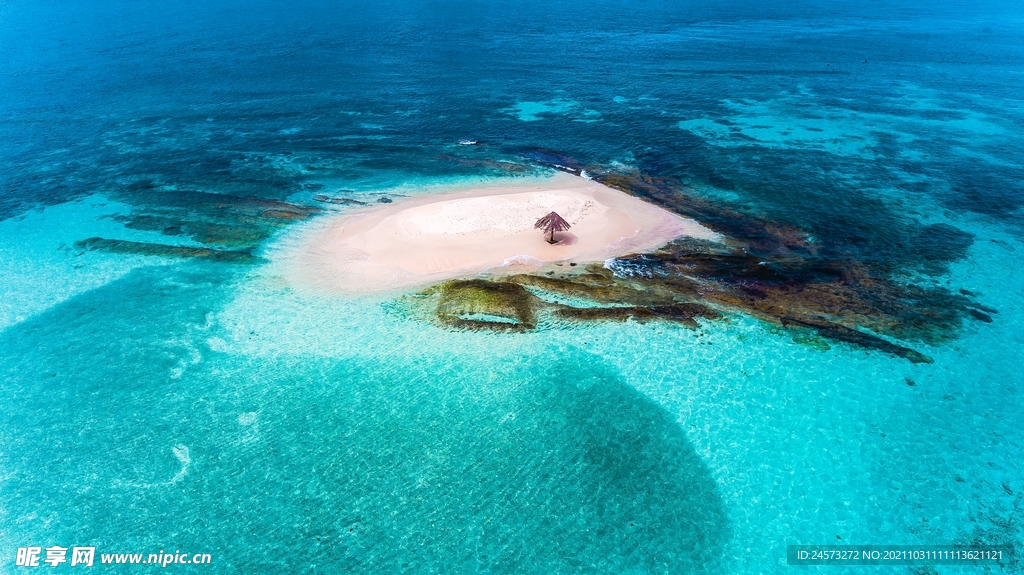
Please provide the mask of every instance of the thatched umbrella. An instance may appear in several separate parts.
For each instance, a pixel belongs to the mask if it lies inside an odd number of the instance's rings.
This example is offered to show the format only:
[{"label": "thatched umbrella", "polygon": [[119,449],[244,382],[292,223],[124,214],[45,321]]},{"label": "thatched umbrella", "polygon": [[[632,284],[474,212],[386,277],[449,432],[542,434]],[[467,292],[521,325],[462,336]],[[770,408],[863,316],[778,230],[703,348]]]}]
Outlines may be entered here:
[{"label": "thatched umbrella", "polygon": [[556,213],[553,211],[541,218],[535,223],[535,228],[542,229],[546,232],[550,232],[550,239],[546,240],[550,243],[556,243],[553,237],[554,231],[563,231],[567,230],[571,227],[569,223]]}]

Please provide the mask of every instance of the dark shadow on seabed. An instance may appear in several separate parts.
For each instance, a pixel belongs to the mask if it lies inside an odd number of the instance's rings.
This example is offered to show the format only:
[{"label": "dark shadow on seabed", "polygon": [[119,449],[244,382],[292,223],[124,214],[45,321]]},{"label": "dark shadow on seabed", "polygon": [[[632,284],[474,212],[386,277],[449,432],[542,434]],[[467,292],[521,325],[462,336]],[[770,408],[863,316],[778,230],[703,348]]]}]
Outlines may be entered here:
[{"label": "dark shadow on seabed", "polygon": [[[229,298],[230,266],[192,263],[137,271],[119,281],[80,296],[0,334],[0,416],[2,467],[14,471],[5,482],[5,540],[97,545],[108,550],[196,549],[215,555],[209,572],[518,573],[645,573],[714,572],[729,531],[725,510],[710,472],[672,416],[627,385],[598,358],[582,351],[540,350],[527,357],[516,351],[437,353],[417,357],[356,355],[342,360],[308,356],[249,357],[213,351],[207,341],[219,328],[206,319]],[[453,333],[424,327],[438,350]],[[188,447],[187,475],[172,483],[183,466],[173,447]],[[180,358],[194,355],[194,362],[176,378],[168,376]],[[47,521],[18,520],[34,513]],[[522,337],[479,334],[483,338]]]}]

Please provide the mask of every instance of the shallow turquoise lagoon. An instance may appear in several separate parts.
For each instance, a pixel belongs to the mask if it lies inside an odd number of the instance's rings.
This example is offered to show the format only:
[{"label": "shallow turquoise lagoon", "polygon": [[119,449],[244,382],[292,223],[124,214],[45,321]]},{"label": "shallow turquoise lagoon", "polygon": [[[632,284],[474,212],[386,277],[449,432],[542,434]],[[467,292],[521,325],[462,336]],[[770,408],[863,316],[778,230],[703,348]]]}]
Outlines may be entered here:
[{"label": "shallow turquoise lagoon", "polygon": [[[612,2],[494,7],[463,3],[247,5],[224,1],[201,5],[9,2],[1,7],[0,186],[0,573],[32,572],[14,564],[19,546],[96,546],[96,571],[141,572],[156,566],[100,565],[99,553],[210,553],[212,564],[166,568],[211,573],[590,573],[983,572],[969,567],[787,567],[789,544],[1021,545],[1024,508],[1021,350],[1024,346],[1024,146],[1023,14],[1015,4],[913,6],[891,0],[824,9],[808,4],[629,5]],[[941,345],[910,344],[935,360],[922,364],[837,342],[813,344],[736,311],[693,330],[666,323],[545,324],[525,334],[446,330],[409,313],[396,296],[339,297],[292,287],[281,272],[289,248],[329,218],[355,208],[316,202],[317,193],[367,201],[550,173],[536,161],[540,148],[615,170],[677,180],[687,193],[808,232],[827,260],[864,262],[902,281],[969,292],[995,312],[991,322],[966,321]],[[199,248],[221,240],[189,231],[190,217],[252,225],[254,262],[240,264],[86,249],[75,243],[93,237]],[[307,221],[261,229],[247,211],[255,200],[325,208]],[[247,199],[226,217],[202,193]]]}]

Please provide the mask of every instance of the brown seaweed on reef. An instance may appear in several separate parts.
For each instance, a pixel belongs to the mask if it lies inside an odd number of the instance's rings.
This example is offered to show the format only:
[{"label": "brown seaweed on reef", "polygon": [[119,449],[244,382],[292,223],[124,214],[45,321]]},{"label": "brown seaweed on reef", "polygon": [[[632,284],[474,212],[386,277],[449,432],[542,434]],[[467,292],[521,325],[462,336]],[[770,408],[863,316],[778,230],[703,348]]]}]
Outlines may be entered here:
[{"label": "brown seaweed on reef", "polygon": [[[726,261],[716,272],[726,269],[736,273],[737,281],[732,284],[707,276],[702,278],[664,275],[637,278],[617,276],[596,264],[586,267],[582,273],[564,274],[560,277],[520,274],[490,281],[481,279],[451,281],[426,291],[425,295],[442,294],[435,308],[436,319],[443,325],[463,329],[493,329],[523,331],[537,327],[536,317],[547,315],[553,320],[576,321],[669,321],[691,328],[698,327],[697,319],[720,320],[729,312],[743,312],[771,324],[801,332],[811,330],[821,337],[887,353],[917,363],[931,363],[931,358],[907,346],[890,341],[883,336],[936,343],[947,333],[934,328],[933,322],[945,325],[959,318],[954,312],[941,317],[926,309],[919,310],[921,317],[902,323],[857,299],[855,292],[845,294],[835,282],[806,287],[779,273],[745,268],[738,261]],[[802,336],[793,340],[820,348],[819,339]],[[914,307],[911,302],[899,302],[905,320]],[[751,283],[750,277],[766,276],[775,285]],[[549,301],[544,295],[574,300],[577,305]],[[902,293],[884,293],[898,284],[883,287],[881,302]],[[829,276],[817,271],[801,278]],[[486,318],[504,318],[499,323]],[[708,258],[697,258],[708,266]]]},{"label": "brown seaweed on reef", "polygon": [[[977,303],[972,293],[954,293],[944,288],[900,281],[872,262],[824,257],[804,230],[747,214],[687,193],[678,183],[634,172],[624,173],[588,165],[549,150],[533,150],[526,157],[545,166],[580,175],[585,172],[599,182],[697,220],[726,237],[719,244],[686,239],[669,244],[657,252],[616,258],[604,266],[595,264],[569,272],[513,275],[487,285],[515,284],[523,287],[532,297],[516,291],[519,306],[530,306],[534,314],[546,314],[554,319],[572,321],[668,320],[695,328],[697,317],[715,321],[730,312],[743,313],[800,335],[793,340],[827,348],[819,337],[901,357],[915,363],[929,363],[932,359],[902,342],[915,342],[934,345],[953,339],[968,318],[989,323],[995,311]],[[463,316],[457,324],[459,328],[491,329],[495,326]],[[558,296],[563,299],[555,304],[543,294]],[[562,303],[574,300],[585,303],[578,305]],[[509,288],[493,288],[496,293]],[[443,315],[439,305],[436,317]]]},{"label": "brown seaweed on reef", "polygon": [[91,237],[86,239],[75,242],[74,246],[79,249],[88,250],[97,250],[120,253],[179,258],[198,258],[227,263],[252,263],[261,260],[247,251],[222,250],[200,247],[177,246],[162,244],[109,239],[97,237]]},{"label": "brown seaweed on reef", "polygon": [[[822,337],[881,351],[917,362],[932,362],[928,356],[857,329],[812,315],[823,310],[782,307],[765,292],[753,290],[748,280],[736,290],[717,282],[707,281],[699,283],[683,278],[631,281],[594,272],[601,268],[590,266],[587,275],[601,277],[613,284],[596,287],[578,279],[582,275],[557,278],[520,274],[506,279],[526,285],[541,286],[544,290],[565,296],[583,298],[606,304],[629,304],[629,307],[590,307],[584,308],[560,307],[554,312],[558,317],[581,320],[670,319],[695,327],[695,318],[720,319],[724,315],[706,304],[711,304],[723,309],[740,310],[772,323],[786,327],[805,327],[813,329]],[[762,270],[759,262],[752,262],[747,258],[739,256],[749,267],[744,270],[742,262],[728,261],[715,271],[720,275],[723,269],[733,273],[735,277],[748,279],[757,275],[765,275],[775,282],[784,284],[788,279],[776,272]],[[702,257],[697,260],[708,266],[709,257]],[[684,297],[690,303],[678,303]],[[732,258],[718,256],[722,261]],[[822,276],[818,270],[814,276]]]},{"label": "brown seaweed on reef", "polygon": [[[845,327],[866,329],[883,336],[937,345],[954,337],[966,317],[976,317],[981,307],[968,297],[942,288],[921,286],[874,274],[869,267],[852,262],[793,257],[773,259],[756,258],[747,253],[713,254],[672,251],[672,245],[658,253],[631,256],[617,259],[611,264],[619,273],[647,286],[656,286],[679,297],[690,297],[747,313],[775,324],[797,323],[797,318],[823,332],[823,322]],[[890,349],[888,344],[871,344],[860,335],[838,330],[832,334],[821,333],[833,339],[879,349]]]},{"label": "brown seaweed on reef", "polygon": [[866,268],[847,262],[828,262],[813,258],[791,258],[766,260],[743,253],[728,254],[676,253],[669,248],[659,253],[631,256],[615,260],[611,265],[619,274],[648,288],[671,294],[676,298],[705,302],[724,310],[740,311],[775,325],[813,329],[822,337],[888,353],[918,363],[932,361],[926,355],[886,338],[935,344],[951,339],[974,306],[969,298],[938,288],[927,288],[871,275]]}]

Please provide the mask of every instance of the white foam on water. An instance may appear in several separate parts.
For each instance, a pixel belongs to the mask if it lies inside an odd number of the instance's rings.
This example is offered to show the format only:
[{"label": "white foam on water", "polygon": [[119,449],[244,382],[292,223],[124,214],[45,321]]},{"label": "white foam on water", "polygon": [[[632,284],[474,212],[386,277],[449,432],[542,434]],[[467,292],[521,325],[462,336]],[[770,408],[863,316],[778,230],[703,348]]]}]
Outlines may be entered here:
[{"label": "white foam on water", "polygon": [[543,266],[543,262],[529,255],[522,254],[507,258],[503,260],[502,267],[509,266],[532,266],[539,267]]},{"label": "white foam on water", "polygon": [[173,447],[172,450],[175,456],[182,464],[180,471],[169,481],[170,485],[176,483],[182,479],[188,473],[188,469],[192,461],[191,458],[189,448],[184,445],[180,444]]},{"label": "white foam on water", "polygon": [[238,415],[238,421],[239,425],[244,426],[252,426],[257,422],[258,416],[258,412],[248,412]]},{"label": "white foam on water", "polygon": [[144,483],[133,482],[115,481],[112,487],[118,488],[123,487],[138,489],[151,489],[157,487],[164,487],[176,484],[187,475],[190,466],[192,462],[190,451],[185,444],[179,444],[172,447],[171,451],[177,460],[181,463],[181,468],[169,481]]}]

